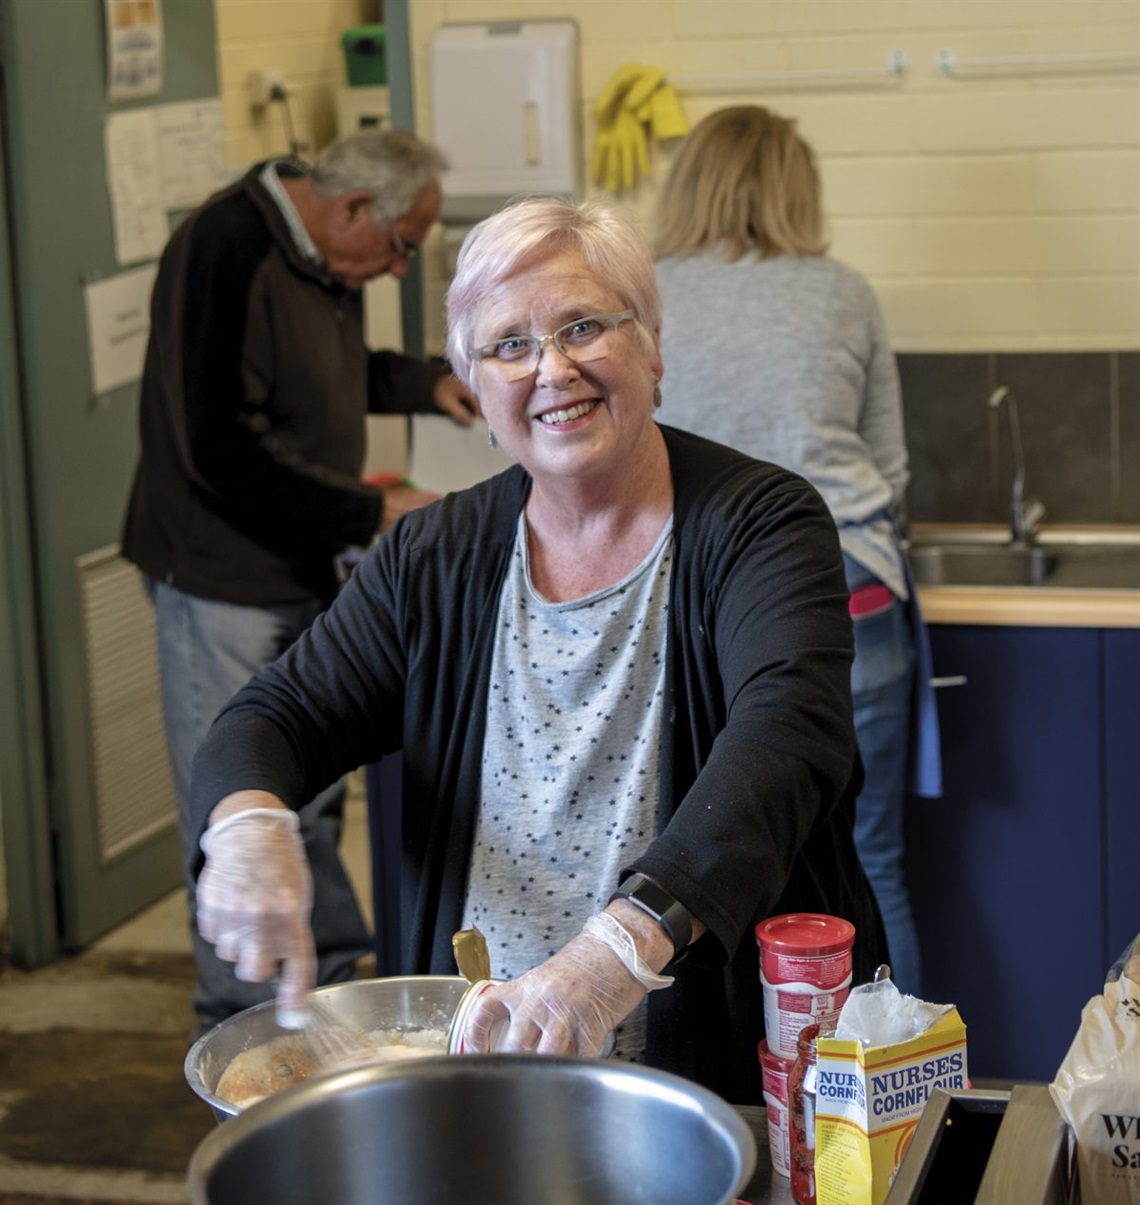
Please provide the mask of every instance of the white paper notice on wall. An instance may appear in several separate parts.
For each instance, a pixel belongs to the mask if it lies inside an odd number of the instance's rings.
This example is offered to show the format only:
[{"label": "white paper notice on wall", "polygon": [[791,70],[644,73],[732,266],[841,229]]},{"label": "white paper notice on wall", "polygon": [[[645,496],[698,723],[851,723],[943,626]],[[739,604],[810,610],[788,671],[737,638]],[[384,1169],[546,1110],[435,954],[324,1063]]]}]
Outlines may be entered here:
[{"label": "white paper notice on wall", "polygon": [[161,205],[167,212],[196,207],[212,193],[229,182],[235,173],[225,163],[221,102],[217,97],[158,106],[153,111],[157,131],[160,171]]},{"label": "white paper notice on wall", "polygon": [[89,349],[93,393],[98,396],[141,377],[149,332],[149,303],[158,264],[152,263],[85,286],[85,304],[87,316]]},{"label": "white paper notice on wall", "polygon": [[578,194],[581,183],[581,146],[577,23],[569,19],[443,24],[433,38],[431,66],[433,140],[447,156],[451,169],[443,176],[445,219],[477,221],[510,197],[529,193]]},{"label": "white paper notice on wall", "polygon": [[157,129],[152,110],[144,108],[109,114],[104,129],[106,174],[112,209],[114,244],[118,264],[127,264],[155,257],[160,253],[168,236],[168,227],[161,201],[162,193]]},{"label": "white paper notice on wall", "polygon": [[111,202],[116,259],[121,265],[159,256],[169,235],[168,212],[194,208],[237,174],[225,165],[220,101],[215,97],[111,113],[105,120],[104,136],[107,183]]}]

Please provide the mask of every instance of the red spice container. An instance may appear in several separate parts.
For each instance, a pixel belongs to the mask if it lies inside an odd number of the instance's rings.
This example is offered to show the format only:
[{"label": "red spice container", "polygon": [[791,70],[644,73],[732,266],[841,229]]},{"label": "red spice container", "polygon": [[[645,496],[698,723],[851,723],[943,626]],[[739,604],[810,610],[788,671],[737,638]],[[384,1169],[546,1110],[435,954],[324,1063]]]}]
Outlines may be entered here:
[{"label": "red spice container", "polygon": [[818,1023],[804,1028],[799,1034],[797,1042],[797,1055],[788,1078],[789,1128],[790,1134],[791,1186],[792,1196],[797,1205],[816,1205],[816,1195],[814,1171],[816,1081],[817,1077],[817,1042],[821,1027]]},{"label": "red spice container", "polygon": [[794,913],[767,919],[756,926],[755,934],[760,954],[760,976],[763,989],[766,1040],[772,1053],[793,1061],[797,1054],[796,1037],[805,1026],[815,1023],[833,1027],[849,992],[853,972],[852,953],[856,927],[845,919],[817,913]]}]

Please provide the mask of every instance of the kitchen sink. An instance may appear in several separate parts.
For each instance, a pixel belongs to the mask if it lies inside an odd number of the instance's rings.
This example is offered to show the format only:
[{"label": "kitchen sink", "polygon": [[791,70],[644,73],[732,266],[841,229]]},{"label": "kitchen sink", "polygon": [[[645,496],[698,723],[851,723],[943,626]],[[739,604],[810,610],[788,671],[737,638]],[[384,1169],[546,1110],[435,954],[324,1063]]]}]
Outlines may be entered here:
[{"label": "kitchen sink", "polygon": [[1025,546],[983,541],[912,541],[909,554],[916,581],[921,586],[1044,587],[1063,589],[1140,589],[1140,538],[1108,541],[1051,539]]},{"label": "kitchen sink", "polygon": [[1057,567],[1057,558],[1040,547],[1023,548],[957,545],[931,545],[911,548],[910,556],[915,578],[919,585],[957,586],[968,585],[999,587],[1040,585],[1046,582]]}]

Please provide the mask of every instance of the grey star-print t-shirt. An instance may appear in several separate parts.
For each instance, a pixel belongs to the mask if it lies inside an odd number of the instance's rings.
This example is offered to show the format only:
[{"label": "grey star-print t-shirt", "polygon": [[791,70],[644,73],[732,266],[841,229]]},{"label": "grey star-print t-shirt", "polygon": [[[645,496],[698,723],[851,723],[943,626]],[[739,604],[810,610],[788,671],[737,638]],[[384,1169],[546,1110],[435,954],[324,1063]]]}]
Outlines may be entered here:
[{"label": "grey star-print t-shirt", "polygon": [[[578,933],[588,916],[604,907],[618,883],[619,871],[646,848],[653,836],[657,806],[672,546],[671,517],[645,561],[623,581],[570,603],[549,603],[533,588],[528,570],[525,517],[520,516],[512,563],[501,597],[483,753],[480,812],[468,883],[463,927],[478,926],[487,937],[494,978],[512,979],[549,958]],[[617,1030],[614,1055],[637,1061],[644,1059],[644,1004]]]}]

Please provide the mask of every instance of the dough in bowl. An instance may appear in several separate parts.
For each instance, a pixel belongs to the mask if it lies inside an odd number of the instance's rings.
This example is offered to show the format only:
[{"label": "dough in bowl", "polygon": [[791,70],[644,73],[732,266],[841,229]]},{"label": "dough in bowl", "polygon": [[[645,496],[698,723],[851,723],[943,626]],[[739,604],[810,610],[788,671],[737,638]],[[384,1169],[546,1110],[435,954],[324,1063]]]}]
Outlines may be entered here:
[{"label": "dough in bowl", "polygon": [[286,1034],[239,1054],[230,1062],[217,1082],[215,1094],[233,1105],[244,1108],[297,1083],[303,1082],[318,1070],[317,1063],[308,1044],[301,1035]]},{"label": "dough in bowl", "polygon": [[[237,1055],[224,1070],[215,1087],[215,1095],[236,1106],[243,1109],[265,1098],[303,1081],[319,1072],[336,1069],[335,1065],[317,1059],[303,1034],[286,1034]],[[410,1058],[445,1054],[447,1050],[447,1031],[439,1029],[425,1029],[405,1032],[378,1030],[369,1033],[376,1046],[366,1058],[346,1062],[344,1066],[394,1062]]]}]

